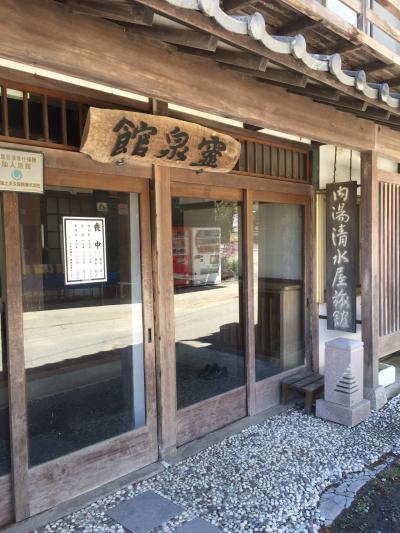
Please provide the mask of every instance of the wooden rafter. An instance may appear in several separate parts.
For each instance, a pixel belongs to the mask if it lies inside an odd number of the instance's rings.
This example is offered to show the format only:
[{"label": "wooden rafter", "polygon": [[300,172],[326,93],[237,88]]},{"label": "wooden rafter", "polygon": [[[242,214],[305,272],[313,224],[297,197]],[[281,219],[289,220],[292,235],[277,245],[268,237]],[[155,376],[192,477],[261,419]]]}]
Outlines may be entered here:
[{"label": "wooden rafter", "polygon": [[306,29],[311,29],[320,26],[321,22],[312,19],[304,15],[298,17],[294,20],[290,21],[279,27],[274,30],[275,35],[292,35],[303,31]]},{"label": "wooden rafter", "polygon": [[66,4],[69,9],[76,13],[97,17],[106,18],[111,20],[148,26],[152,26],[154,14],[153,11],[144,6],[120,3],[113,3],[96,1],[96,2],[85,0],[67,0]]},{"label": "wooden rafter", "polygon": [[[137,0],[137,2],[151,8],[157,13],[180,23],[215,35],[220,40],[245,51],[255,53],[267,58],[273,62],[292,71],[297,72],[318,83],[332,87],[351,97],[363,100],[370,104],[371,98],[353,87],[345,84],[328,72],[310,68],[301,61],[290,55],[274,52],[245,35],[236,34],[216,24],[209,18],[194,10],[178,8],[164,0]],[[349,39],[353,38],[357,45],[365,44],[365,39],[376,48],[376,42],[371,38],[363,34],[348,23],[349,30],[343,31],[343,37]],[[377,108],[387,109],[388,105],[377,97],[372,103]],[[295,2],[303,3],[308,6],[303,0],[281,0],[286,3]],[[400,59],[393,53],[393,62],[397,61],[400,67]],[[400,108],[393,108],[393,113],[400,116]],[[313,19],[321,21],[321,15],[314,14]],[[330,16],[332,12],[325,8],[324,14]],[[322,6],[313,0],[309,2],[315,3],[321,8]],[[390,60],[386,57],[386,61]]]},{"label": "wooden rafter", "polygon": [[169,43],[191,48],[215,52],[217,48],[218,42],[217,37],[204,32],[187,29],[183,29],[167,27],[154,27],[148,28],[141,26],[129,26],[127,28],[127,32],[142,36],[151,39],[164,41]]}]

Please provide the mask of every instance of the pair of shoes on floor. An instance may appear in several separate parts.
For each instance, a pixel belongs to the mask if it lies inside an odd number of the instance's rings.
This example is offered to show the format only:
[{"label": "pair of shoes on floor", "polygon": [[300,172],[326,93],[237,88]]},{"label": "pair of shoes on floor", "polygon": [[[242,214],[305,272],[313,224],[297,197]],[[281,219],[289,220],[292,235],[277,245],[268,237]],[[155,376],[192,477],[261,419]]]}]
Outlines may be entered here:
[{"label": "pair of shoes on floor", "polygon": [[220,377],[224,377],[228,376],[227,366],[226,368],[225,366],[221,367],[216,363],[214,364],[207,364],[201,372],[200,371],[199,377],[205,379],[210,380],[215,379]]}]

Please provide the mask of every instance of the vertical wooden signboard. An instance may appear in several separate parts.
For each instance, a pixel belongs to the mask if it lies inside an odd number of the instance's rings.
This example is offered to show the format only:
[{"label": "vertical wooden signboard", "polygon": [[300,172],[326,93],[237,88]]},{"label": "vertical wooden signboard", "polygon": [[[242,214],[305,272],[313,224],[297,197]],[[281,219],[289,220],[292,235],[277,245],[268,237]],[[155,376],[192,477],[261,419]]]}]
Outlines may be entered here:
[{"label": "vertical wooden signboard", "polygon": [[356,332],[356,292],[357,270],[357,183],[353,181],[337,183],[328,184],[326,188],[327,194],[326,247],[326,286],[327,308],[327,329],[334,330]]}]

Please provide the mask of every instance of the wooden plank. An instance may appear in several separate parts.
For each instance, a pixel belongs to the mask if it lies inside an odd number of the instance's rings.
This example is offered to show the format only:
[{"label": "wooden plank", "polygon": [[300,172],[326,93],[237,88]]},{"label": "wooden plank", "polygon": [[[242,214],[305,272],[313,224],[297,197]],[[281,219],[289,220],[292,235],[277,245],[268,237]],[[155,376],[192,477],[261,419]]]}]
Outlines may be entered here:
[{"label": "wooden plank", "polygon": [[23,95],[23,120],[24,138],[29,140],[30,136],[29,115],[28,100],[28,96],[26,92],[24,92]]},{"label": "wooden plank", "polygon": [[154,299],[153,274],[151,236],[150,195],[149,181],[139,180],[140,184],[132,187],[139,193],[140,235],[141,271],[143,315],[143,337],[145,364],[146,417],[146,424],[155,447],[154,454],[158,456],[157,435],[157,406],[156,383],[155,348],[154,307],[153,309]]},{"label": "wooden plank", "polygon": [[371,9],[366,9],[366,17],[370,22],[381,30],[387,35],[393,39],[398,42],[400,41],[400,30],[396,29],[394,25],[385,20],[374,11]]},{"label": "wooden plank", "polygon": [[366,0],[361,0],[360,4],[360,8],[357,14],[357,28],[363,32],[366,33],[368,32],[368,25],[367,8],[367,4]]},{"label": "wooden plank", "polygon": [[[36,152],[42,152],[45,156],[45,179],[48,169],[52,169],[62,171],[76,171],[106,176],[113,176],[117,177],[121,176],[130,177],[134,175],[136,177],[131,179],[144,178],[151,179],[151,165],[147,165],[141,164],[125,166],[106,165],[93,161],[88,157],[77,152],[72,152],[64,150],[36,147],[32,147],[29,151]],[[21,148],[19,144],[0,141],[0,147],[17,149]],[[109,178],[108,184],[113,183]]]},{"label": "wooden plank", "polygon": [[68,8],[76,13],[81,14],[98,17],[102,17],[107,19],[134,24],[140,24],[146,26],[151,26],[153,22],[154,14],[151,10],[141,6],[114,2],[115,3],[104,3],[81,0],[67,0],[66,5],[67,3]]},{"label": "wooden plank", "polygon": [[178,411],[177,416],[177,444],[181,445],[196,439],[219,428],[223,427],[237,420],[246,416],[246,387],[241,387],[236,389],[206,400],[194,405]]},{"label": "wooden plank", "polygon": [[44,136],[46,142],[49,142],[50,137],[49,134],[49,129],[48,108],[48,97],[47,95],[43,95],[42,104],[43,128]]},{"label": "wooden plank", "polygon": [[384,357],[400,350],[400,332],[396,332],[388,335],[379,336],[377,344],[377,356],[380,358]]},{"label": "wooden plank", "polygon": [[[305,137],[362,150],[375,148],[375,125],[361,119],[352,121],[352,128],[348,129],[348,116],[326,106],[305,100],[300,96],[286,93],[279,87],[269,85],[267,98],[263,85],[236,73],[224,70],[203,58],[174,53],[169,46],[126,33],[121,29],[106,21],[71,14],[46,0],[40,3],[30,0],[4,0],[0,6],[0,27],[2,38],[0,45],[0,53],[3,57],[54,69],[61,72],[167,100],[173,95],[175,101],[182,105],[194,106],[205,111],[222,114],[261,126],[267,125],[278,130],[298,134],[300,130]],[[176,13],[178,18],[185,17],[184,10],[172,9],[167,3],[159,1],[157,10],[167,9]],[[204,16],[194,13],[200,17],[195,18],[216,31],[216,26]],[[259,44],[243,37],[245,49],[255,47],[260,50]],[[71,48],[80,50],[79,64],[70,53]],[[59,40],[59,27],[64,27],[64,32],[68,39]],[[242,38],[226,32],[232,42]],[[398,141],[400,134],[390,132],[393,141]],[[140,50],[140,53],[126,54],[127,47],[133,50]],[[51,55],[45,48],[45,42],[51,43]],[[93,55],[103,58],[101,62],[92,61]],[[117,77],[115,73],[115,63],[119,65]],[[294,70],[298,69],[299,63],[295,60]],[[15,37],[17,33],[20,37],[16,43]],[[335,80],[330,74],[326,79]],[[161,77],[164,84],[157,83]],[[386,153],[384,143],[381,150]],[[344,86],[339,84],[342,91]]]},{"label": "wooden plank", "polygon": [[204,32],[192,30],[182,29],[164,26],[162,27],[154,27],[149,28],[137,26],[138,27],[128,27],[127,31],[135,34],[135,36],[140,36],[154,40],[165,41],[172,44],[207,51],[215,52],[218,44],[218,39],[214,36]]},{"label": "wooden plank", "polygon": [[361,203],[361,233],[360,237],[361,251],[361,277],[362,295],[361,304],[362,338],[364,345],[364,388],[374,388],[378,386],[378,368],[376,360],[378,353],[379,319],[377,302],[379,301],[379,259],[378,254],[371,251],[379,249],[379,195],[377,173],[377,153],[369,151],[361,153],[361,184],[362,188]]},{"label": "wooden plank", "polygon": [[0,527],[4,526],[8,524],[12,521],[14,517],[12,505],[12,490],[11,475],[7,475],[0,477]]},{"label": "wooden plank", "polygon": [[241,190],[218,186],[212,186],[197,184],[186,184],[173,181],[175,173],[173,169],[171,172],[171,195],[178,197],[196,197],[204,199],[219,200],[236,201],[241,202],[243,198],[243,194]]},{"label": "wooden plank", "polygon": [[342,4],[346,5],[348,7],[357,13],[359,13],[361,9],[361,5],[363,0],[340,0]]},{"label": "wooden plank", "polygon": [[400,19],[400,1],[398,0],[374,0],[383,7],[398,19]]},{"label": "wooden plank", "polygon": [[280,403],[281,381],[283,379],[297,373],[302,370],[304,370],[304,367],[298,367],[298,368],[286,371],[277,375],[267,378],[256,383],[256,412],[259,413],[279,404]]},{"label": "wooden plank", "polygon": [[1,90],[2,98],[1,105],[2,109],[3,127],[3,132],[5,136],[9,136],[8,104],[7,86],[3,84],[2,85]]},{"label": "wooden plank", "polygon": [[262,192],[280,193],[284,194],[286,193],[300,195],[312,195],[312,187],[308,184],[291,180],[282,180],[263,176],[262,179],[248,175],[244,175],[235,171],[231,173],[205,173],[207,172],[198,173],[192,172],[182,169],[174,168],[172,178],[174,182],[191,184],[214,185],[218,187],[235,188],[243,189],[248,188]]},{"label": "wooden plank", "polygon": [[30,487],[34,488],[31,492],[31,514],[33,515],[46,510],[118,478],[157,460],[157,443],[155,433],[150,431],[147,426],[139,429],[91,446],[35,467],[29,470],[28,481]]},{"label": "wooden plank", "polygon": [[152,217],[153,237],[153,254],[155,310],[156,368],[157,382],[159,453],[163,457],[175,451],[177,443],[176,416],[177,397],[176,392],[176,364],[175,341],[174,298],[172,244],[171,178],[170,168],[154,166]]},{"label": "wooden plank", "polygon": [[29,498],[28,469],[28,435],[26,405],[24,345],[22,291],[21,251],[20,246],[20,233],[15,229],[19,228],[18,193],[3,192],[3,217],[4,247],[7,252],[5,267],[5,293],[6,307],[8,370],[11,440],[12,471],[15,518],[17,522],[26,518],[30,515]]},{"label": "wooden plank", "polygon": [[254,290],[253,237],[253,193],[247,190],[244,192],[243,211],[243,231],[244,241],[243,245],[244,253],[244,314],[245,351],[246,363],[246,378],[247,400],[247,413],[250,417],[256,413],[256,380],[255,357],[255,336],[254,313]]}]

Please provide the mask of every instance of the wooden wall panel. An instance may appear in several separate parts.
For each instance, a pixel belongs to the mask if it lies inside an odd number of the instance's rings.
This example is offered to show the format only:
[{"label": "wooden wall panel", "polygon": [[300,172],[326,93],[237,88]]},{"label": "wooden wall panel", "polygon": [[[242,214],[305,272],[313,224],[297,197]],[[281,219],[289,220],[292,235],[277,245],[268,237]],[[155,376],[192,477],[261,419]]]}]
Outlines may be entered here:
[{"label": "wooden wall panel", "polygon": [[0,527],[9,524],[13,519],[12,501],[11,484],[11,477],[12,476],[8,475],[0,478]]},{"label": "wooden wall panel", "polygon": [[400,331],[400,228],[399,219],[400,197],[400,179],[398,184],[384,181],[379,181],[379,336],[386,336]]},{"label": "wooden wall panel", "polygon": [[180,445],[189,442],[227,425],[247,415],[246,387],[241,387],[181,410],[177,412],[177,444]]}]

